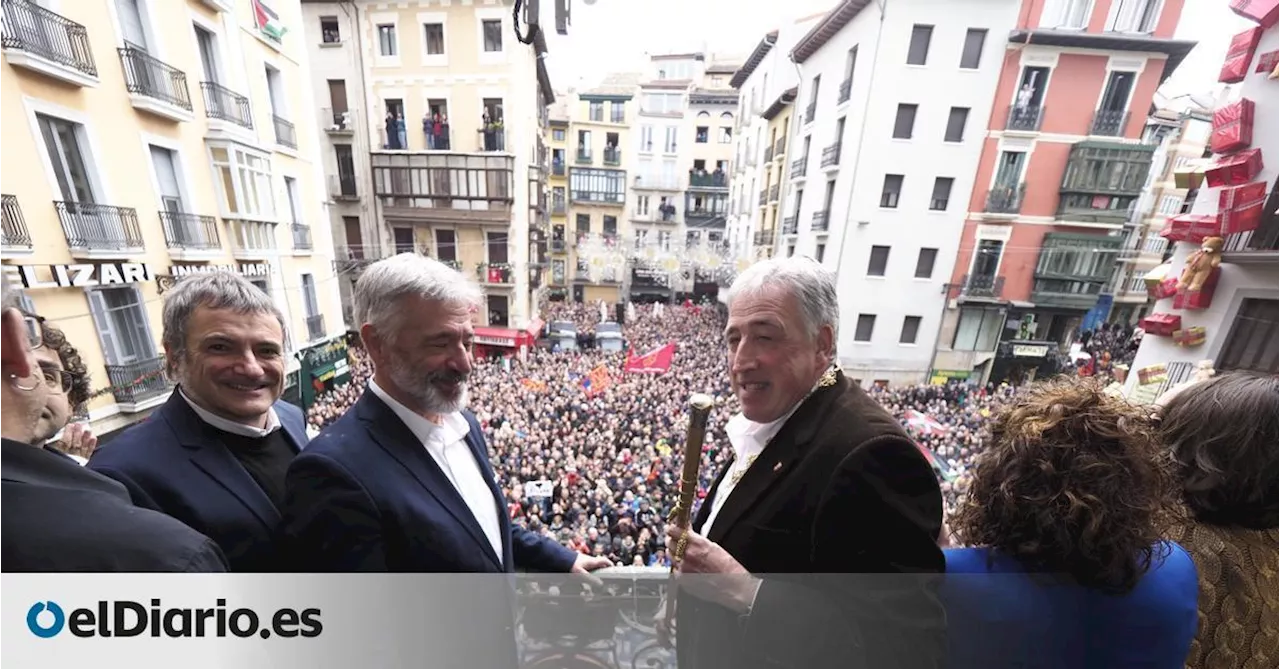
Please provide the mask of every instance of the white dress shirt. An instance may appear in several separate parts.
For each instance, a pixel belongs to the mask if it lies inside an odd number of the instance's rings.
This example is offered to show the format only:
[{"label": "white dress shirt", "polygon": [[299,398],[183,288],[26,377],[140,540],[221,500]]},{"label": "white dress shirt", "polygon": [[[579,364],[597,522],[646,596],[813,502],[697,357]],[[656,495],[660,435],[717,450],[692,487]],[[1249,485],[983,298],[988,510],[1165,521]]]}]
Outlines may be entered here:
[{"label": "white dress shirt", "polygon": [[725,431],[734,450],[735,457],[714,495],[710,512],[700,532],[704,537],[708,534],[724,503],[732,493],[738,481],[752,465],[771,440],[804,401],[800,401],[779,419],[768,423],[759,423],[749,420],[741,412],[731,418],[726,425]]},{"label": "white dress shirt", "polygon": [[262,438],[282,427],[274,407],[270,408],[267,414],[267,420],[264,428],[258,428],[229,420],[225,418],[218,416],[199,406],[194,402],[179,388],[179,393],[201,420],[217,429],[242,436],[254,438]]},{"label": "white dress shirt", "polygon": [[442,423],[438,425],[409,409],[386,393],[375,381],[370,380],[368,386],[373,393],[389,406],[419,440],[461,496],[484,533],[501,564],[503,553],[498,504],[466,439],[471,426],[459,412],[444,415]]}]

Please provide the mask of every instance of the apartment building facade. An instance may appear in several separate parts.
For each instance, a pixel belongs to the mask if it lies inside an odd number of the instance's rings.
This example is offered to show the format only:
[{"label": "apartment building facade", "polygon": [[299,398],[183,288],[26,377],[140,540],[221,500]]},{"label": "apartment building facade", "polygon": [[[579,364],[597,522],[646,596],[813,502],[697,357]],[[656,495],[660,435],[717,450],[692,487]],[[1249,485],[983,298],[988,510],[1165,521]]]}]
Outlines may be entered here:
[{"label": "apartment building facade", "polygon": [[684,136],[691,136],[686,162],[683,166],[688,175],[684,200],[684,249],[693,256],[694,266],[691,271],[692,284],[685,288],[696,296],[718,293],[718,270],[729,258],[726,235],[729,211],[729,186],[737,116],[738,94],[729,84],[739,65],[712,62],[704,69],[700,80],[696,80],[688,94],[689,106],[685,119],[687,126]]},{"label": "apartment building facade", "polygon": [[[1261,220],[1255,229],[1226,235],[1217,282],[1207,309],[1179,309],[1171,297],[1156,302],[1152,311],[1180,316],[1182,328],[1204,327],[1204,342],[1198,345],[1181,346],[1171,337],[1145,334],[1131,369],[1138,370],[1152,365],[1165,364],[1167,380],[1146,395],[1157,397],[1164,389],[1193,378],[1198,362],[1210,360],[1217,371],[1246,370],[1276,375],[1280,350],[1280,290],[1277,285],[1280,195],[1277,164],[1280,159],[1280,129],[1274,121],[1280,113],[1274,64],[1270,65],[1271,74],[1256,71],[1259,59],[1280,47],[1280,30],[1273,26],[1263,32],[1244,80],[1220,106],[1248,98],[1255,106],[1250,147],[1261,150],[1263,168],[1249,183],[1265,182],[1267,195],[1261,209]],[[1221,187],[1209,187],[1206,182],[1197,189],[1189,214],[1215,215],[1220,212]],[[1200,249],[1199,243],[1175,242],[1170,263],[1175,272],[1181,272],[1191,254]],[[1133,394],[1139,381],[1136,372],[1126,379],[1126,390]]]},{"label": "apartment building facade", "polygon": [[568,194],[569,138],[570,122],[568,95],[558,92],[556,101],[548,108],[548,126],[544,133],[544,139],[550,153],[550,174],[548,179],[550,203],[550,229],[547,247],[549,268],[546,293],[549,299],[563,301],[570,296],[570,270],[575,266],[569,257],[570,239],[568,232]]},{"label": "apartment building facade", "polygon": [[1024,381],[1056,368],[1054,351],[1071,342],[1088,312],[1097,306],[1124,241],[1123,230],[1130,208],[1141,193],[1157,147],[1142,142],[1147,113],[1157,87],[1176,67],[1195,44],[1172,39],[1183,5],[1182,0],[1054,0],[1049,2],[1023,1],[1013,30],[1003,34],[1003,60],[960,246],[948,290],[952,301],[945,314],[932,371],[935,377]]},{"label": "apartment building facade", "polygon": [[[814,256],[839,274],[841,321],[837,345],[842,367],[865,385],[918,383],[928,380],[934,346],[947,298],[945,290],[959,248],[966,215],[965,196],[973,186],[983,145],[982,123],[989,116],[1005,47],[1002,39],[1015,24],[1019,6],[1014,0],[988,0],[958,4],[941,0],[915,2],[909,7],[846,0],[816,22],[788,53],[798,67],[800,79],[788,144],[790,161],[777,212],[783,221],[777,241],[781,254]],[[773,183],[757,197],[770,207]]]},{"label": "apartment building facade", "polygon": [[[789,58],[791,49],[825,13],[802,18],[770,32],[763,37],[730,80],[730,85],[738,91],[737,121],[730,184],[730,202],[727,229],[731,256],[745,261],[772,257],[780,239],[785,218],[780,207],[787,191],[785,186],[779,186],[780,193],[768,209],[757,201],[762,184],[786,184],[796,157],[792,121],[799,80],[798,68]],[[797,169],[804,170],[806,161],[797,161]]]},{"label": "apartment building facade", "polygon": [[[542,134],[554,95],[541,54],[547,53],[545,35],[535,31],[529,46],[518,41],[512,14],[514,0],[483,4],[428,0],[400,3],[359,0],[343,3],[305,0],[311,47],[324,68],[315,81],[316,102],[329,144],[324,165],[336,200],[333,229],[341,232],[338,255],[348,288],[366,263],[398,252],[420,252],[450,264],[481,284],[487,305],[477,315],[477,326],[494,329],[493,337],[509,343],[536,319],[529,295],[544,281],[545,228],[549,227],[547,187],[549,154]],[[528,34],[529,17],[527,4],[519,28]],[[346,115],[332,111],[345,105]]]},{"label": "apartment building facade", "polygon": [[1211,130],[1211,110],[1192,108],[1187,110],[1159,109],[1149,117],[1143,141],[1157,146],[1147,181],[1123,232],[1123,240],[1109,285],[1103,290],[1103,297],[1091,313],[1093,322],[1084,323],[1088,328],[1103,319],[1113,323],[1135,326],[1150,310],[1152,303],[1143,277],[1166,260],[1172,251],[1170,242],[1159,234],[1169,219],[1188,211],[1195,197],[1187,182],[1180,184],[1178,175],[1207,162],[1205,155]]},{"label": "apartment building facade", "polygon": [[327,250],[331,247],[304,45],[288,29],[299,22],[299,11],[285,3],[238,0],[116,2],[100,0],[58,4],[57,10],[26,0],[4,2],[3,75],[0,79],[4,148],[3,269],[25,287],[31,308],[67,333],[88,367],[93,395],[86,409],[93,431],[103,439],[146,416],[170,394],[160,342],[162,293],[178,278],[195,272],[228,271],[243,274],[271,296],[287,318],[289,394],[296,398],[301,381],[295,354],[343,332],[340,305],[331,287],[336,280]]},{"label": "apartment building facade", "polygon": [[[558,233],[569,242],[566,268],[571,270],[566,277],[572,300],[579,303],[616,303],[624,297],[628,261],[634,248],[627,242],[632,236],[627,214],[628,195],[634,170],[634,143],[630,131],[636,105],[635,98],[640,75],[622,73],[608,76],[600,85],[569,96],[568,229]],[[552,238],[557,234],[553,225]]]}]

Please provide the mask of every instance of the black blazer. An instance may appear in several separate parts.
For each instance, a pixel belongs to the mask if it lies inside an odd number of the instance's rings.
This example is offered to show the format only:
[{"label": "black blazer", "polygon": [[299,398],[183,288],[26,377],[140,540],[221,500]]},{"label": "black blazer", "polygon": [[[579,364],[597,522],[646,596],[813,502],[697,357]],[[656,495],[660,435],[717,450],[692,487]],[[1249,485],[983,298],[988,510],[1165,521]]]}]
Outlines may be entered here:
[{"label": "black blazer", "polygon": [[228,564],[214,542],[167,515],[135,507],[123,485],[86,469],[67,456],[11,440],[4,439],[0,470],[2,497],[2,569],[6,572],[225,572]]},{"label": "black blazer", "polygon": [[[678,604],[677,623],[679,667],[712,667],[934,667],[942,661],[946,617],[933,589],[946,564],[936,541],[942,522],[942,498],[937,479],[926,459],[893,418],[863,391],[838,372],[835,385],[816,390],[790,418],[735,487],[706,536],[723,547],[749,571],[764,578],[750,615],[742,617],[720,606],[681,594]],[[725,465],[692,526],[700,532],[727,469]]]},{"label": "black blazer", "polygon": [[284,529],[296,570],[320,572],[376,571],[380,572],[513,573],[517,567],[530,571],[569,572],[577,554],[553,541],[511,524],[502,493],[495,481],[481,427],[470,412],[463,412],[471,427],[467,440],[489,486],[499,517],[503,554],[499,559],[467,505],[421,442],[387,404],[367,389],[355,406],[313,440],[306,451],[293,461],[287,477]]},{"label": "black blazer", "polygon": [[[290,569],[281,559],[277,542],[280,512],[220,439],[218,430],[204,422],[175,389],[168,401],[143,422],[132,427],[94,453],[87,466],[126,485],[135,504],[167,513],[214,540],[222,548],[235,572],[275,572]],[[295,452],[308,444],[301,409],[279,400],[273,407]]]}]

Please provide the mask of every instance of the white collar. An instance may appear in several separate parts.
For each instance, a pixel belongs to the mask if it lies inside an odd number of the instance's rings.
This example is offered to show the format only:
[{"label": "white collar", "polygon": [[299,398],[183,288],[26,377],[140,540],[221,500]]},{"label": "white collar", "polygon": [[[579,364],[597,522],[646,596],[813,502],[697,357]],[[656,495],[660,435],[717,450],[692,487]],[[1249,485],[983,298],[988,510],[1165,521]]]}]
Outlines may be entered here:
[{"label": "white collar", "polygon": [[438,425],[412,410],[391,396],[371,378],[367,386],[377,397],[387,404],[423,444],[428,444],[435,440],[439,440],[442,446],[451,444],[465,437],[470,431],[470,425],[459,411],[442,416],[442,423]]},{"label": "white collar", "polygon": [[740,412],[734,416],[727,422],[725,430],[735,451],[735,457],[738,462],[743,462],[751,455],[762,451],[764,447],[778,432],[804,401],[804,398],[780,418],[767,423],[759,423],[746,418],[744,414]]},{"label": "white collar", "polygon": [[274,407],[270,408],[267,414],[267,420],[265,428],[258,428],[229,420],[216,415],[201,407],[193,401],[179,388],[178,393],[187,403],[202,421],[217,429],[242,436],[256,438],[262,438],[282,427]]}]

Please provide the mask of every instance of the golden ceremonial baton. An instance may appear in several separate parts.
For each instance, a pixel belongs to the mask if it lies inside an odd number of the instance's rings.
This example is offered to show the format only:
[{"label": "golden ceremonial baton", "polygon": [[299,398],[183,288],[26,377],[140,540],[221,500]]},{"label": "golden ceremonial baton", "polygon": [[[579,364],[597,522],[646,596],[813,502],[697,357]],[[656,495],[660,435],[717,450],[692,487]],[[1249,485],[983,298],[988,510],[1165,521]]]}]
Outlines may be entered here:
[{"label": "golden ceremonial baton", "polygon": [[683,470],[681,475],[679,499],[668,520],[683,529],[672,554],[672,562],[666,598],[666,611],[665,624],[669,626],[673,622],[676,594],[675,576],[677,567],[684,556],[690,529],[690,517],[693,502],[696,494],[701,453],[710,411],[714,405],[714,398],[705,394],[695,394],[690,397],[690,415],[684,454]]}]

